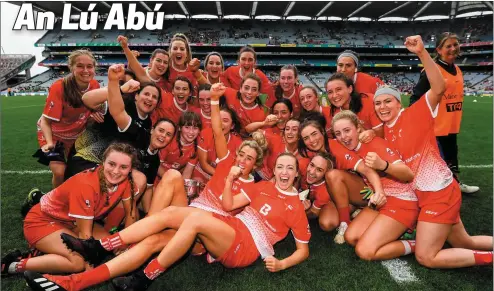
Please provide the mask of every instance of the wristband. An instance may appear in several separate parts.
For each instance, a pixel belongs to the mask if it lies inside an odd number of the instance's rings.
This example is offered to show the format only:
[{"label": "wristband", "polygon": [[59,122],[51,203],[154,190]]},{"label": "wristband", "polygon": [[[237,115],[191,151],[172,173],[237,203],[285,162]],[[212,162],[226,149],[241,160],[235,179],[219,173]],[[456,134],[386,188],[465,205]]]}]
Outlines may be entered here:
[{"label": "wristband", "polygon": [[387,170],[389,166],[389,162],[387,160],[386,163],[386,167],[381,171],[384,172]]},{"label": "wristband", "polygon": [[218,105],[221,103],[218,101],[210,101],[210,104],[213,105]]}]

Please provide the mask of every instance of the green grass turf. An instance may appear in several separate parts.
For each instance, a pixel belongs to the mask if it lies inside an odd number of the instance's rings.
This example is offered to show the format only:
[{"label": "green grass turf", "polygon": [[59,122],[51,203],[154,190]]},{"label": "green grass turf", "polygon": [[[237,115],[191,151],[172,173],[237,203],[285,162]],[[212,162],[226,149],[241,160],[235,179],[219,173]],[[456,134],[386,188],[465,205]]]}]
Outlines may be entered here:
[{"label": "green grass turf", "polygon": [[[332,242],[334,234],[323,233],[312,221],[311,226],[313,234],[310,245],[311,255],[307,261],[289,270],[273,274],[266,271],[261,261],[248,268],[234,270],[226,269],[217,264],[208,265],[203,258],[191,257],[168,272],[153,284],[151,290],[348,290],[492,290],[492,267],[478,267],[454,270],[429,270],[418,265],[413,256],[404,257],[419,281],[414,283],[398,284],[391,277],[386,269],[378,262],[365,262],[358,259],[352,248],[346,245],[337,245]],[[1,97],[2,135],[1,170],[48,170],[37,162],[31,156],[37,148],[36,133],[36,121],[39,117],[44,103],[44,97],[28,97]],[[465,97],[462,131],[459,137],[460,165],[491,165],[493,158],[492,154],[493,128],[493,106],[491,97],[475,97],[478,102],[473,104],[474,97]],[[22,225],[19,208],[30,187],[37,186],[46,191],[50,189],[50,174],[25,175],[3,174],[1,178],[1,241],[2,253],[14,248],[27,249],[27,245],[23,238]],[[482,190],[471,197],[464,196],[461,214],[464,223],[470,234],[492,234],[493,222],[493,168],[471,169],[463,168],[461,175],[464,182],[480,186]],[[21,277],[2,278],[1,290],[26,290],[24,281]],[[293,240],[290,236],[275,247],[277,258],[283,258],[289,255],[295,248]],[[89,290],[108,290],[108,285],[104,284]],[[408,99],[404,96],[404,103],[408,105]]]}]

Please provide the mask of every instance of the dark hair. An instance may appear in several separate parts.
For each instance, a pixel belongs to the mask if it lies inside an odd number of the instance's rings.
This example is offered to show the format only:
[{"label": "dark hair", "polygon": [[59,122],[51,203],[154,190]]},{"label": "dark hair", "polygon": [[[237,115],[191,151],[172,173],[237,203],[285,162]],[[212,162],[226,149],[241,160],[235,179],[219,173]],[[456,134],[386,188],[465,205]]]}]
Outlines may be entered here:
[{"label": "dark hair", "polygon": [[[326,82],[324,87],[327,88],[328,83],[335,80],[339,80],[344,82],[347,87],[353,86],[352,87],[352,91],[350,94],[350,100],[349,109],[353,112],[357,114],[361,111],[363,107],[362,103],[361,96],[355,89],[355,87],[353,81],[344,74],[342,73],[336,73],[329,77],[329,78]],[[335,113],[334,112],[336,108],[330,103],[331,115],[332,117]]]},{"label": "dark hair", "polygon": [[174,128],[174,132],[176,132],[176,127],[177,127],[175,123],[171,120],[167,118],[163,118],[165,117],[159,119],[153,124],[153,128],[154,128],[160,124],[160,123],[165,122],[170,123]]},{"label": "dark hair", "polygon": [[[444,32],[440,34],[440,38],[439,36],[436,41],[435,48],[441,48],[448,39],[454,38],[458,40],[459,42],[459,38],[457,34],[449,32]],[[434,60],[436,60],[441,57],[440,56],[438,52],[437,54],[437,49],[434,58]]]},{"label": "dark hair", "polygon": [[281,103],[286,105],[290,112],[291,114],[293,111],[293,106],[291,100],[284,98],[282,99],[277,99],[273,104],[271,108],[271,112],[273,112],[276,105]]},{"label": "dark hair", "polygon": [[[132,174],[132,170],[139,166],[138,152],[132,145],[125,143],[111,143],[104,152],[102,160],[104,162],[111,152],[116,151],[128,155],[131,159],[131,166],[132,168],[127,177],[131,188],[131,193],[130,197],[131,201],[131,216],[133,217],[134,198],[135,192],[135,184],[133,180]],[[106,193],[106,198],[107,204],[109,201],[109,195],[105,176],[103,171],[105,166],[102,166],[99,170],[98,174],[101,194]]]},{"label": "dark hair", "polygon": [[134,72],[133,71],[129,69],[125,69],[124,74],[125,75],[129,75],[132,79],[136,80],[136,76]]},{"label": "dark hair", "polygon": [[[194,126],[199,128],[199,130],[202,130],[202,122],[200,116],[196,113],[191,111],[187,111],[182,114],[180,118],[177,126],[178,128],[176,132],[176,138],[178,146],[179,152],[179,157],[183,156],[182,145],[180,141],[181,129],[184,126]],[[195,149],[194,154],[191,158],[195,158],[197,153],[197,148],[198,138],[196,137],[194,141],[194,145]]]},{"label": "dark hair", "polygon": [[[83,94],[78,86],[75,76],[71,73],[65,77],[64,77],[62,82],[63,88],[63,98],[66,103],[75,108],[79,108],[85,105],[82,100]],[[76,59],[80,56],[86,56],[90,57],[93,61],[94,68],[96,66],[96,60],[94,56],[90,50],[86,49],[76,50],[72,51],[68,58],[68,66],[71,72],[72,72],[72,67],[76,65]]]},{"label": "dark hair", "polygon": [[210,91],[211,87],[211,85],[212,84],[207,83],[199,85],[198,90],[197,92],[200,93],[198,92],[205,91]]},{"label": "dark hair", "polygon": [[331,154],[331,152],[329,146],[328,137],[324,127],[321,124],[321,123],[314,119],[305,119],[301,124],[299,128],[299,135],[298,148],[300,153],[302,157],[308,158],[308,151],[310,151],[305,144],[303,139],[301,135],[301,133],[305,127],[310,126],[312,126],[319,130],[323,136],[324,142],[324,147],[326,152],[330,154]]},{"label": "dark hair", "polygon": [[[241,87],[242,87],[246,80],[251,79],[255,80],[258,84],[259,88],[257,89],[259,90],[258,92],[260,93],[262,82],[261,80],[256,74],[252,73],[248,73],[242,80],[240,86]],[[262,107],[263,106],[259,96],[257,96],[255,101],[258,105]],[[241,96],[240,89],[237,93],[237,97],[240,101],[241,100]]]},{"label": "dark hair", "polygon": [[[157,48],[159,49],[155,49],[152,53],[150,59],[151,60],[155,58],[157,54],[163,54],[170,58],[169,54],[166,50]],[[169,77],[169,66],[168,66],[166,71],[165,72],[162,76],[164,79],[168,79]]]},{"label": "dark hair", "polygon": [[192,98],[193,100],[193,96],[192,96],[194,88],[192,83],[191,82],[187,77],[183,76],[179,76],[173,81],[172,88],[172,93],[174,88],[177,81],[182,81],[187,83],[188,85],[189,91],[189,95],[187,101],[189,104],[193,103]]},{"label": "dark hair", "polygon": [[[312,91],[314,94],[316,98],[319,105],[319,95],[317,90],[314,86],[308,85],[304,85],[299,92],[301,93],[302,91],[307,89]],[[302,102],[301,105],[301,116],[306,114],[309,112],[302,106]]]},{"label": "dark hair", "polygon": [[223,111],[229,113],[232,120],[233,127],[234,128],[229,131],[232,132],[232,131],[237,134],[240,134],[241,129],[241,125],[238,116],[234,110],[233,110],[226,105],[221,107],[220,111]]},{"label": "dark hair", "polygon": [[326,171],[333,169],[335,164],[334,158],[330,153],[326,152],[319,152],[315,154],[312,159],[318,156],[324,159],[328,162],[328,167]]},{"label": "dark hair", "polygon": [[188,64],[192,59],[192,53],[189,42],[188,38],[182,33],[176,33],[172,38],[169,45],[169,51],[171,56],[171,52],[172,44],[173,42],[178,41],[184,42],[186,48],[187,54],[187,59],[185,60],[185,64]]},{"label": "dark hair", "polygon": [[277,160],[282,157],[287,156],[292,158],[295,159],[296,163],[296,171],[299,172],[300,166],[299,167],[299,162],[295,155],[289,152],[283,152],[279,154],[276,159],[275,163],[276,165]]},{"label": "dark hair", "polygon": [[[298,76],[298,71],[295,65],[285,65],[280,69],[280,73],[285,70],[289,70],[293,71],[295,79],[297,80]],[[281,86],[281,84],[278,84],[275,89],[275,95],[277,99],[280,99],[284,97],[283,94],[283,90]],[[296,87],[297,83],[297,81],[295,84]],[[296,90],[296,88],[293,89]],[[281,74],[280,75],[281,77]]]},{"label": "dark hair", "polygon": [[[346,50],[344,51],[339,54],[338,53],[337,60],[338,60],[342,54],[347,53],[355,55],[359,61],[360,63],[360,58],[358,53],[354,51],[350,50]],[[359,64],[354,61],[356,68],[360,67],[359,66]]]},{"label": "dark hair", "polygon": [[241,48],[239,52],[238,58],[240,59],[242,54],[245,52],[251,52],[254,56],[254,60],[257,61],[257,55],[254,49],[250,46],[245,46]]},{"label": "dark hair", "polygon": [[204,69],[206,70],[207,65],[210,57],[213,56],[218,56],[220,58],[222,69],[223,72],[224,70],[224,61],[221,54],[219,52],[213,51],[214,52],[210,52],[206,57],[204,63]]},{"label": "dark hair", "polygon": [[156,88],[156,89],[158,92],[158,99],[157,106],[161,103],[162,99],[161,90],[162,90],[156,83],[152,82],[142,82],[140,85],[140,87],[137,92],[136,90],[136,95],[141,93],[145,88],[150,86]]}]

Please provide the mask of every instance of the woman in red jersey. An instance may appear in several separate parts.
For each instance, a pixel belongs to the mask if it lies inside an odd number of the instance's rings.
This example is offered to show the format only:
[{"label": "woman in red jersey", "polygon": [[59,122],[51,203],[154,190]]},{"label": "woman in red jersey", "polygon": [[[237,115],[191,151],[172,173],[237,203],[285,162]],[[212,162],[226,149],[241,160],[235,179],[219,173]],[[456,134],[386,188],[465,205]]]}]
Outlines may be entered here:
[{"label": "woman in red jersey", "polygon": [[262,87],[258,88],[261,93],[267,95],[263,102],[263,105],[270,108],[276,99],[273,88],[270,84],[269,80],[263,72],[255,68],[257,59],[256,54],[253,48],[249,46],[246,46],[241,49],[239,53],[238,66],[231,66],[224,72],[225,82],[224,81],[225,86],[232,88],[236,90],[240,90],[242,85],[243,81],[247,75],[252,74],[256,75],[260,80]]},{"label": "woman in red jersey", "polygon": [[254,74],[248,74],[242,79],[240,90],[236,90],[231,88],[225,87],[222,83],[222,86],[218,88],[225,97],[228,106],[236,112],[239,118],[241,125],[241,135],[247,137],[246,127],[253,122],[260,122],[264,121],[267,115],[263,108],[259,97],[261,85],[262,84],[260,78]]},{"label": "woman in red jersey", "polygon": [[354,91],[361,93],[374,93],[379,85],[385,84],[380,79],[364,73],[358,72],[359,64],[359,58],[357,53],[350,50],[346,50],[339,54],[337,60],[337,72],[345,74],[354,84]]},{"label": "woman in red jersey", "polygon": [[300,118],[302,120],[304,119],[313,112],[320,113],[324,118],[326,122],[324,126],[328,134],[330,134],[330,127],[331,123],[330,114],[330,107],[320,105],[319,100],[319,95],[315,87],[311,86],[304,86],[300,91],[299,95],[302,109],[301,111]]},{"label": "woman in red jersey", "polygon": [[210,128],[211,126],[211,107],[210,102],[211,100],[210,95],[210,91],[211,85],[207,83],[199,85],[198,90],[198,99],[199,107],[197,107],[193,109],[200,117],[204,128]]},{"label": "woman in red jersey", "polygon": [[355,90],[352,80],[342,73],[335,73],[326,82],[325,86],[330,104],[330,119],[337,113],[342,110],[350,110],[358,115],[365,130],[361,133],[360,138],[362,142],[369,142],[375,135],[382,137],[382,123],[377,116],[373,108],[373,93],[362,94]]},{"label": "woman in red jersey", "polygon": [[32,157],[38,157],[38,161],[43,164],[48,165],[53,175],[52,180],[53,189],[57,187],[63,183],[67,156],[74,143],[77,138],[84,130],[91,112],[82,102],[82,95],[86,92],[99,88],[98,82],[94,79],[95,71],[96,61],[92,53],[87,50],[76,50],[71,53],[68,59],[68,65],[71,73],[62,79],[56,81],[50,86],[48,95],[43,112],[37,123],[38,130],[37,135],[40,148]]},{"label": "woman in red jersey", "polygon": [[[439,153],[434,132],[434,119],[437,115],[439,104],[446,88],[444,79],[439,69],[426,50],[420,36],[412,36],[407,38],[405,44],[408,50],[418,56],[423,65],[430,83],[431,87],[424,96],[407,109],[402,109],[400,92],[388,87],[379,88],[374,97],[375,109],[379,117],[384,123],[385,138],[398,150],[406,164],[411,168],[415,175],[413,186],[417,196],[420,209],[417,225],[415,256],[420,264],[430,268],[455,268],[479,265],[492,265],[493,259],[492,251],[493,241],[492,236],[469,236],[460,218],[461,196],[461,191],[451,172]],[[446,241],[453,247],[448,249],[442,249]]]},{"label": "woman in red jersey", "polygon": [[99,225],[93,222],[103,218],[122,200],[125,211],[125,226],[131,225],[136,219],[134,196],[135,191],[131,172],[137,162],[137,152],[131,145],[116,143],[109,146],[104,154],[104,161],[102,165],[78,174],[66,181],[61,185],[43,196],[40,202],[30,210],[24,221],[24,236],[29,244],[45,254],[41,256],[18,261],[2,259],[2,275],[20,273],[29,270],[47,273],[68,273],[80,272],[85,269],[84,259],[78,255],[70,252],[60,239],[61,233],[67,233],[82,239],[87,239],[91,237],[103,237],[109,234]]},{"label": "woman in red jersey", "polygon": [[120,35],[117,39],[121,46],[127,59],[129,67],[135,74],[139,82],[153,82],[157,84],[161,89],[169,91],[168,74],[169,76],[169,55],[167,51],[162,49],[156,49],[152,52],[149,64],[146,68],[142,67],[137,58],[130,49],[128,45],[128,39],[124,36]]},{"label": "woman in red jersey", "polygon": [[224,72],[224,61],[220,53],[216,52],[210,52],[206,57],[204,63],[204,71],[197,68],[197,71],[194,72],[194,76],[195,76],[199,84],[207,84],[224,83],[225,79],[223,74]]},{"label": "woman in red jersey", "polygon": [[[193,172],[192,179],[205,183],[209,181],[214,174],[218,158],[216,153],[214,136],[212,126],[204,128],[202,131],[199,138],[197,156],[198,154],[198,162]],[[235,153],[242,142],[240,135],[240,125],[236,113],[230,108],[225,106],[221,108],[220,114],[222,130],[228,145],[228,149],[231,154]]]},{"label": "woman in red jersey", "polygon": [[195,112],[185,112],[180,118],[177,127],[176,139],[173,141],[166,147],[160,150],[159,155],[161,164],[158,173],[159,179],[167,171],[170,169],[174,169],[182,173],[183,179],[190,179],[197,162],[197,147],[199,134],[202,128],[202,123],[200,118]]},{"label": "woman in red jersey", "polygon": [[265,120],[261,122],[254,122],[247,125],[245,129],[249,134],[257,130],[261,129],[265,132],[276,135],[281,136],[287,121],[293,116],[293,107],[291,101],[288,99],[277,99],[273,104],[270,115],[266,116]]},{"label": "woman in red jersey", "polygon": [[[328,189],[335,204],[338,210],[340,225],[338,232],[335,238],[335,242],[340,243],[344,243],[344,238],[343,236],[350,221],[350,205],[359,206],[363,206],[373,204],[377,206],[383,205],[386,200],[385,196],[379,176],[375,171],[365,165],[360,157],[353,152],[348,150],[335,140],[328,138],[321,124],[315,120],[305,120],[300,127],[299,153],[301,157],[299,160],[302,179],[301,181],[302,189],[306,189],[307,173],[308,164],[316,152],[325,152],[330,154],[334,162],[335,168],[330,170],[326,173],[326,181]],[[354,174],[348,171],[354,171],[367,178],[370,184],[375,191],[368,202],[363,198],[364,196],[361,191],[368,186],[361,176]]]},{"label": "woman in red jersey", "polygon": [[[170,42],[169,51],[170,58],[169,77],[169,84],[174,84],[175,80],[180,76],[187,78],[193,86],[191,92],[192,96],[196,96],[198,84],[196,77],[194,76],[194,72],[196,72],[200,64],[199,60],[195,58],[192,58],[192,53],[189,42],[188,38],[184,34],[180,33],[176,33],[172,38]],[[169,91],[173,90],[170,86]]]},{"label": "woman in red jersey", "polygon": [[380,173],[382,185],[386,194],[387,201],[385,205],[377,211],[365,207],[358,216],[353,220],[345,234],[345,241],[354,246],[358,256],[365,260],[383,260],[390,259],[400,256],[410,254],[415,245],[415,240],[397,240],[406,230],[414,230],[419,212],[417,197],[410,183],[414,179],[413,171],[402,161],[398,152],[392,148],[391,144],[383,139],[376,137],[369,143],[363,143],[359,142],[360,122],[359,117],[348,109],[335,115],[332,122],[332,126],[336,139],[346,148],[355,152],[364,160],[366,165]]},{"label": "woman in red jersey", "polygon": [[299,82],[298,77],[298,71],[296,67],[292,65],[286,65],[281,68],[280,73],[279,80],[274,85],[275,95],[278,100],[284,98],[290,100],[292,104],[293,110],[293,117],[299,118],[302,109],[299,95],[303,87]]}]

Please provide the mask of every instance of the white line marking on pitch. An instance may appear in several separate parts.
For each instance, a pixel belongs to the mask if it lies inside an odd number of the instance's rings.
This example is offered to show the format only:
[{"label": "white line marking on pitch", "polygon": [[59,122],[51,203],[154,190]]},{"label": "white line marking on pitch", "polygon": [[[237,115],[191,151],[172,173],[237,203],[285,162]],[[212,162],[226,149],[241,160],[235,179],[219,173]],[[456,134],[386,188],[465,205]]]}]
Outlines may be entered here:
[{"label": "white line marking on pitch", "polygon": [[43,104],[39,104],[41,105],[33,105],[23,106],[13,107],[3,108],[3,111],[13,109],[25,108],[34,107],[40,107],[45,105]]},{"label": "white line marking on pitch", "polygon": [[[1,175],[2,174],[23,175],[29,175],[34,174],[32,175],[43,174],[49,174],[52,172],[49,170],[36,170],[38,171],[28,170],[23,171],[17,170],[4,170],[0,171]],[[464,165],[460,166],[460,170],[462,168],[493,168],[492,164],[488,165]]]},{"label": "white line marking on pitch", "polygon": [[398,283],[402,283],[417,282],[418,278],[414,275],[410,267],[407,262],[399,259],[391,259],[393,260],[382,261],[381,263],[388,271],[393,279]]}]

